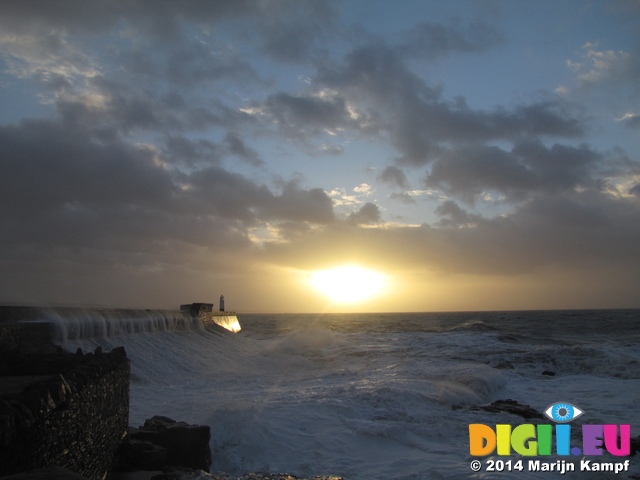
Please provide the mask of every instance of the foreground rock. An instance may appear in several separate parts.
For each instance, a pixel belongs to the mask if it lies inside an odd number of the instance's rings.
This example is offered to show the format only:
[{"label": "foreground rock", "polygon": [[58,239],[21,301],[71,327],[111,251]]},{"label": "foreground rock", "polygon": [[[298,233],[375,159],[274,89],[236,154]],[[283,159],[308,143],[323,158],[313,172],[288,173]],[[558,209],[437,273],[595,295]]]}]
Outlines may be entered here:
[{"label": "foreground rock", "polygon": [[638,437],[631,438],[630,445],[630,455],[633,456],[638,452],[640,452],[640,436],[636,436]]},{"label": "foreground rock", "polygon": [[122,477],[117,473],[127,472],[138,475],[147,475],[143,478],[151,480],[344,480],[340,477],[328,476],[300,477],[288,474],[256,473],[247,473],[242,476],[230,476],[223,473],[212,474],[208,473],[211,464],[210,437],[210,426],[192,425],[161,416],[155,416],[146,421],[142,427],[136,428],[130,427],[127,435],[123,441],[116,457],[113,470],[109,478],[128,478],[126,473]]},{"label": "foreground rock", "polygon": [[247,473],[240,477],[232,476],[228,476],[224,474],[198,474],[195,471],[192,475],[174,477],[163,475],[152,477],[152,480],[344,480],[343,477],[329,476],[299,477],[294,475],[284,474],[256,473]]},{"label": "foreground rock", "polygon": [[113,457],[127,429],[128,421],[130,365],[123,347],[105,353],[100,350],[87,354],[66,352],[61,349],[51,353],[24,353],[22,348],[0,351],[0,475],[10,475],[47,467],[59,467],[93,480],[102,480],[110,469]]},{"label": "foreground rock", "polygon": [[3,480],[88,480],[86,477],[61,467],[55,466],[51,466],[32,470],[4,477],[0,477]]},{"label": "foreground rock", "polygon": [[520,404],[516,401],[511,399],[506,399],[504,400],[497,400],[489,405],[481,406],[453,406],[455,410],[463,408],[474,411],[484,411],[494,413],[504,412],[520,416],[526,419],[544,419],[543,415],[528,405]]},{"label": "foreground rock", "polygon": [[[156,474],[149,472],[149,475],[143,478],[153,480],[345,480],[341,477],[329,476],[302,477],[286,474],[248,473],[240,477],[230,477],[224,474],[209,474],[202,471],[175,471],[177,472]],[[0,477],[3,480],[88,480],[87,478],[65,469],[53,466],[29,471],[5,477]]]},{"label": "foreground rock", "polygon": [[308,477],[304,478],[286,474],[279,474],[257,473],[251,473],[247,474],[237,480],[345,480],[341,477],[329,476],[322,476]]},{"label": "foreground rock", "polygon": [[179,422],[163,416],[155,416],[146,421],[142,427],[138,428],[130,427],[127,434],[120,447],[115,467],[120,471],[151,470],[160,470],[165,471],[171,467],[184,468],[208,472],[211,464],[211,453],[209,444],[211,435],[209,426],[191,425],[184,422]]}]

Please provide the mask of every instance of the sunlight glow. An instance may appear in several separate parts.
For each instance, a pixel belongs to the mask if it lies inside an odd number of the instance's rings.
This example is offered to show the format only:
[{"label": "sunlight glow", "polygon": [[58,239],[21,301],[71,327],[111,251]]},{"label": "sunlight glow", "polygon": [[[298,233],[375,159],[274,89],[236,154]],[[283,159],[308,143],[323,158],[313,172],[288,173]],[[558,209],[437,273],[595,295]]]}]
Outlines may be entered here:
[{"label": "sunlight glow", "polygon": [[385,282],[385,276],[380,273],[368,270],[355,266],[346,266],[333,269],[314,272],[310,279],[311,285],[320,292],[335,302],[347,303],[360,301],[373,296],[381,290]]}]

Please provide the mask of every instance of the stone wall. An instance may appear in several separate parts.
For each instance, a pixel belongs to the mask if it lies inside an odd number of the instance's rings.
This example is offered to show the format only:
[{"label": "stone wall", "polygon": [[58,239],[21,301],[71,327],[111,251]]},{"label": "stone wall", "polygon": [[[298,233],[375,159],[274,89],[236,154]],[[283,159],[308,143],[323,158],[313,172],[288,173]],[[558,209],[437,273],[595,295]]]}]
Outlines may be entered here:
[{"label": "stone wall", "polygon": [[25,322],[23,323],[0,323],[0,351],[8,351],[19,350],[26,351],[39,349],[40,346],[51,343],[51,324],[43,322]]},{"label": "stone wall", "polygon": [[130,365],[123,347],[109,353],[73,354],[61,351],[54,354],[24,354],[12,352],[0,354],[0,476],[36,468],[55,465],[80,474],[92,480],[105,478],[116,450],[128,427]]}]

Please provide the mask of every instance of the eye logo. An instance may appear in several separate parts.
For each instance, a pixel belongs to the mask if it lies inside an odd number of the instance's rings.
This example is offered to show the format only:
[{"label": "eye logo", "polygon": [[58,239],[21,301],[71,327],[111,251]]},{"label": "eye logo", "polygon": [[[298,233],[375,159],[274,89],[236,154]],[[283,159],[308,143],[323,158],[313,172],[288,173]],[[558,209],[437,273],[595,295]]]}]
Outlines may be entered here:
[{"label": "eye logo", "polygon": [[574,420],[584,413],[580,408],[567,402],[559,402],[551,405],[545,409],[544,414],[550,419],[558,423],[566,423]]}]

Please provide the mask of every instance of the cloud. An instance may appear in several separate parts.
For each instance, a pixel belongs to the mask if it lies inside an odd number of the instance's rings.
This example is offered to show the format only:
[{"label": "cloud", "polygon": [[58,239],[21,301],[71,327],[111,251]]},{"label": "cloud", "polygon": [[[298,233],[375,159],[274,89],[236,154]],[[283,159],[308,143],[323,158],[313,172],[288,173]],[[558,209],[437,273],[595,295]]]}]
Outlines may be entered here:
[{"label": "cloud", "polygon": [[217,244],[250,247],[246,236],[248,227],[271,221],[290,221],[326,224],[334,220],[331,199],[320,189],[305,190],[293,184],[286,184],[279,193],[208,161],[209,154],[216,156],[218,147],[210,143],[188,142],[179,137],[170,141],[170,154],[174,156],[186,155],[192,147],[207,159],[206,165],[187,174],[167,167],[165,151],[143,144],[134,145],[117,140],[107,143],[95,138],[86,131],[66,129],[63,124],[45,120],[29,120],[20,124],[0,127],[0,148],[4,153],[0,168],[0,219],[3,246],[23,244],[71,246],[99,249],[112,252],[137,248],[152,252],[151,246],[165,242],[183,242],[187,245],[203,247]]},{"label": "cloud", "polygon": [[464,210],[455,202],[451,200],[447,200],[437,207],[436,213],[443,218],[437,224],[444,227],[475,227],[483,219],[478,215],[473,215],[468,213]]},{"label": "cloud", "polygon": [[396,47],[402,55],[436,58],[452,53],[465,52],[480,52],[504,44],[504,38],[498,29],[482,22],[472,22],[467,25],[462,25],[458,19],[451,19],[448,24],[440,23],[419,23],[405,34],[406,39]]},{"label": "cloud", "polygon": [[443,218],[436,225],[415,227],[388,226],[384,228],[347,228],[335,223],[320,231],[287,244],[267,244],[264,253],[265,257],[284,265],[312,269],[329,258],[334,262],[360,261],[380,270],[403,271],[423,270],[451,274],[479,275],[483,276],[532,274],[551,268],[593,275],[604,270],[619,269],[620,273],[638,271],[640,260],[636,252],[640,229],[637,199],[619,199],[594,191],[537,197],[515,208],[508,214],[489,218],[467,212],[452,201],[443,202],[437,213]]},{"label": "cloud", "polygon": [[225,152],[225,148],[209,140],[203,139],[192,140],[182,135],[167,135],[165,139],[165,152],[167,160],[174,165],[185,165],[189,167],[205,164],[219,164]]},{"label": "cloud", "polygon": [[[636,105],[640,96],[640,87],[637,80],[640,76],[640,51],[637,44],[634,49],[620,50],[605,49],[596,42],[586,42],[575,59],[567,60],[567,66],[575,76],[573,83],[563,86],[558,89],[564,96],[586,103],[596,104],[604,111],[608,111],[611,116],[615,118],[628,111],[629,105]],[[633,121],[629,126],[633,127]]]},{"label": "cloud", "polygon": [[260,166],[264,164],[255,150],[245,144],[240,135],[236,132],[227,132],[227,133],[224,139],[224,143],[227,148],[229,153],[236,156],[254,166]]},{"label": "cloud", "polygon": [[324,50],[320,45],[320,40],[326,40],[329,36],[337,14],[337,2],[331,1],[320,2],[308,1],[281,2],[277,5],[272,5],[267,15],[258,22],[258,30],[261,35],[261,50],[272,58],[281,62],[304,62],[314,58],[324,56]]},{"label": "cloud", "polygon": [[257,207],[262,213],[262,217],[266,219],[282,219],[300,222],[307,222],[321,224],[326,224],[331,223],[335,220],[332,202],[322,189],[314,188],[305,191],[292,182],[288,182],[284,186],[282,193],[272,198],[264,204]]},{"label": "cloud", "polygon": [[375,188],[367,183],[363,183],[351,189],[353,193],[348,193],[346,189],[341,187],[332,189],[334,190],[328,192],[328,196],[332,199],[333,204],[338,207],[343,206],[358,205],[366,203],[366,199],[375,192]]},{"label": "cloud", "polygon": [[13,197],[23,211],[46,211],[77,202],[88,205],[119,203],[153,204],[161,206],[172,193],[172,185],[167,172],[157,166],[155,151],[144,146],[137,147],[119,142],[103,145],[86,138],[81,130],[68,131],[61,125],[47,120],[30,120],[16,126],[9,125],[0,128],[0,144],[4,153],[0,166],[2,173],[4,205],[11,205]]},{"label": "cloud", "polygon": [[632,113],[627,113],[615,121],[622,123],[627,127],[631,129],[635,129],[640,128],[640,115]]},{"label": "cloud", "polygon": [[126,74],[133,78],[144,78],[147,83],[158,84],[168,83],[177,86],[179,90],[184,93],[195,90],[207,85],[218,84],[225,79],[233,78],[238,85],[246,85],[254,82],[261,83],[259,75],[249,64],[241,53],[237,51],[230,45],[221,45],[211,40],[202,33],[197,40],[183,40],[161,48],[157,48],[152,44],[144,43],[136,48],[123,50],[113,54],[124,66]]},{"label": "cloud", "polygon": [[[478,21],[421,21],[385,38],[384,33],[347,31],[338,2],[271,0],[181,1],[107,0],[88,7],[86,1],[3,2],[0,18],[0,52],[7,71],[32,99],[46,105],[43,119],[26,118],[0,126],[0,271],[0,290],[16,292],[9,277],[36,278],[43,290],[61,280],[81,288],[81,277],[106,275],[111,279],[143,279],[148,272],[171,272],[178,281],[196,271],[247,272],[258,263],[303,269],[357,259],[384,269],[470,275],[524,275],[550,268],[600,273],[616,267],[638,276],[640,169],[637,159],[619,149],[578,143],[590,132],[589,111],[574,103],[598,91],[637,99],[638,55],[631,49],[610,50],[588,43],[572,66],[576,76],[575,91],[584,96],[538,92],[528,100],[479,109],[469,97],[448,95],[449,86],[429,80],[430,65],[454,55],[474,55],[500,48],[508,40],[497,26]],[[330,161],[348,163],[371,154],[371,165],[382,169],[377,178],[344,175],[309,187],[296,180],[275,182],[273,178],[298,178],[291,168],[301,169],[322,154],[337,155]],[[621,126],[638,129],[638,116],[628,102],[614,116]],[[376,181],[394,189],[394,212],[376,197]],[[295,166],[279,158],[287,140],[296,149]],[[382,222],[382,213],[406,220],[406,225]]]},{"label": "cloud", "polygon": [[316,77],[317,84],[337,91],[344,100],[366,115],[368,132],[387,133],[391,143],[399,152],[398,163],[409,166],[420,167],[430,163],[446,145],[453,143],[504,140],[513,141],[526,136],[578,137],[584,134],[583,121],[571,105],[557,96],[547,95],[535,102],[527,105],[518,105],[510,109],[498,107],[491,111],[472,110],[462,96],[450,101],[443,99],[441,89],[429,85],[411,71],[397,51],[386,45],[375,44],[357,48],[345,56],[343,63],[330,66],[324,65]]},{"label": "cloud", "polygon": [[347,222],[357,225],[370,224],[379,224],[381,221],[381,216],[380,211],[377,205],[368,202],[361,207],[358,211],[351,214],[347,217]]},{"label": "cloud", "polygon": [[581,61],[575,62],[569,60],[568,65],[578,74],[579,88],[592,88],[597,86],[606,84],[611,85],[612,83],[618,85],[632,86],[638,91],[637,79],[640,75],[640,58],[636,53],[619,50],[599,50],[597,44],[587,42],[583,47]]},{"label": "cloud", "polygon": [[400,168],[396,166],[392,165],[385,167],[383,171],[379,174],[378,179],[383,182],[401,189],[404,190],[408,189],[408,181],[406,176],[404,172]]},{"label": "cloud", "polygon": [[580,188],[593,188],[597,183],[597,176],[603,156],[586,146],[574,147],[556,144],[548,148],[539,141],[527,141],[516,144],[510,152],[494,146],[463,147],[447,151],[433,165],[426,179],[427,186],[439,188],[449,195],[457,196],[467,202],[472,203],[485,192],[492,191],[502,194],[510,201],[523,201],[537,194],[570,191]]},{"label": "cloud", "polygon": [[[255,104],[248,110],[251,114],[266,118],[268,122],[276,127],[277,131],[287,138],[300,144],[310,144],[315,137],[323,139],[330,137],[349,129],[358,131],[361,119],[355,118],[344,98],[332,91],[321,90],[315,94],[311,93],[295,95],[284,92],[269,95],[261,104]],[[338,153],[335,148],[329,146],[329,153]],[[326,151],[328,144],[323,143],[320,149]]]},{"label": "cloud", "polygon": [[394,193],[396,192],[389,194],[389,198],[394,200],[398,200],[403,203],[406,204],[415,204],[416,202],[412,196],[406,193]]},{"label": "cloud", "polygon": [[262,17],[277,13],[279,15],[286,14],[287,7],[295,7],[298,2],[287,0],[268,0],[257,2],[246,0],[221,0],[214,2],[206,0],[190,0],[181,2],[179,6],[169,0],[157,0],[151,9],[145,0],[107,0],[90,6],[80,0],[68,0],[54,4],[45,0],[36,0],[26,3],[4,2],[1,25],[10,31],[29,31],[38,33],[53,29],[66,31],[75,34],[94,34],[109,31],[117,26],[120,21],[125,20],[136,26],[141,34],[163,38],[174,38],[180,31],[183,22],[207,25],[239,17]]}]

